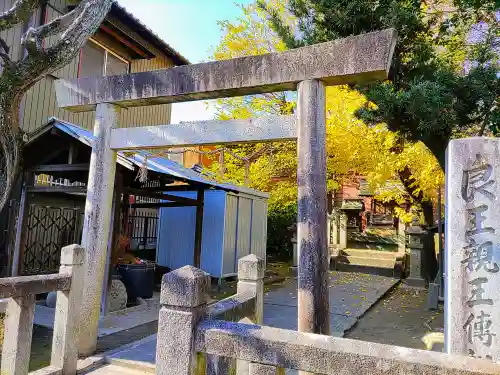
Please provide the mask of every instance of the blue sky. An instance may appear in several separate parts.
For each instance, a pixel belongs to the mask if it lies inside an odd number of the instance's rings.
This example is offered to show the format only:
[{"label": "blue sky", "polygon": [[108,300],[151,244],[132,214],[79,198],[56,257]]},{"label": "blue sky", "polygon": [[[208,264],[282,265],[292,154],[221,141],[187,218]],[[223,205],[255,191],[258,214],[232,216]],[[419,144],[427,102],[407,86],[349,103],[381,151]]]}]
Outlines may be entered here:
[{"label": "blue sky", "polygon": [[[119,0],[119,3],[138,18],[170,45],[193,63],[209,60],[211,49],[218,44],[221,34],[217,21],[222,20],[234,20],[242,13],[236,4],[250,4],[252,0]],[[204,120],[213,117],[213,107],[207,110],[204,102],[193,102],[189,103],[173,104],[172,122]]]}]

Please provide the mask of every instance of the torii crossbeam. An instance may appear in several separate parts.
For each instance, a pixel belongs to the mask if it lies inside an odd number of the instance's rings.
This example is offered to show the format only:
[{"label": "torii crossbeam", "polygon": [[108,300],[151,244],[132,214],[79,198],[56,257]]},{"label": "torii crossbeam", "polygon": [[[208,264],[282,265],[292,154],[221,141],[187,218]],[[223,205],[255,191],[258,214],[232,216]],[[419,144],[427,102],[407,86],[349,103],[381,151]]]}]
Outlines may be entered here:
[{"label": "torii crossbeam", "polygon": [[[325,85],[364,83],[387,78],[396,40],[395,30],[385,30],[292,50],[287,52],[245,57],[120,76],[83,78],[71,81],[56,80],[56,92],[59,106],[72,111],[87,111],[97,109],[94,133],[96,138],[91,157],[82,246],[87,250],[85,280],[79,342],[79,354],[90,355],[95,351],[102,290],[111,217],[116,150],[209,144],[257,142],[298,139],[298,235],[299,257],[298,326],[300,331],[329,334],[329,310],[327,282],[327,234],[326,165]],[[247,120],[218,121],[153,127],[119,129],[120,108],[255,94],[298,89],[298,103],[296,116],[277,116]]]}]

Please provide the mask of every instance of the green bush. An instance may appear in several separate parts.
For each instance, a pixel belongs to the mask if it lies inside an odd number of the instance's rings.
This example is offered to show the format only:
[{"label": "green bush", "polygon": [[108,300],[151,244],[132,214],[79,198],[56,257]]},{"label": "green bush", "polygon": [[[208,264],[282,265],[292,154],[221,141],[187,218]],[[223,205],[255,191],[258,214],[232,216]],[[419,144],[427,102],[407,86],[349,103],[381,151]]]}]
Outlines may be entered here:
[{"label": "green bush", "polygon": [[296,224],[297,216],[297,206],[296,203],[281,207],[270,207],[268,211],[267,245],[267,255],[271,260],[291,261],[293,256],[293,249],[291,240],[293,235],[294,229],[290,228]]}]

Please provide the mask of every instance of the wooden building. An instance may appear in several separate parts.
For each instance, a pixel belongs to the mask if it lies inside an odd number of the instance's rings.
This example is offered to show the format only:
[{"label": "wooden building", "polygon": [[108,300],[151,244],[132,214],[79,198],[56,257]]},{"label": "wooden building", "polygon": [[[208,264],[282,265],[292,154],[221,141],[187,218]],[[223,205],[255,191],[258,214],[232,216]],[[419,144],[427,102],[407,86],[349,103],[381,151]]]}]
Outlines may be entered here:
[{"label": "wooden building", "polygon": [[[368,227],[377,228],[391,228],[395,229],[397,226],[397,220],[394,215],[394,209],[397,205],[394,201],[387,202],[376,199],[375,193],[371,191],[366,180],[362,177],[355,177],[352,181],[343,183],[338,190],[335,191],[332,200],[332,206],[345,212],[348,218],[348,226],[350,230],[364,232]],[[400,188],[398,183],[394,181],[388,181],[386,187],[391,189],[396,188]]]},{"label": "wooden building", "polygon": [[[115,3],[107,17],[97,32],[75,58],[69,64],[38,82],[26,95],[21,106],[21,127],[27,133],[31,133],[46,123],[52,116],[88,129],[93,129],[94,113],[90,112],[74,114],[57,107],[53,82],[59,78],[70,79],[79,77],[121,74],[162,69],[190,63],[122,7]],[[167,104],[140,108],[133,108],[122,112],[121,124],[126,127],[166,124],[170,122],[171,106]],[[36,12],[31,22],[43,24],[68,11],[65,0],[49,0]],[[21,47],[22,30],[29,25],[24,25],[12,30],[5,31],[0,34],[11,48],[11,59],[18,59],[24,52]],[[14,0],[0,0],[0,12],[10,8]],[[50,44],[50,37],[46,42]]]},{"label": "wooden building", "polygon": [[[115,1],[110,12],[95,34],[68,65],[45,77],[33,86],[23,98],[20,108],[20,118],[21,128],[29,142],[53,117],[92,131],[95,116],[95,112],[71,113],[57,107],[54,86],[54,81],[60,78],[69,79],[87,76],[112,75],[154,70],[189,64],[189,61],[177,52]],[[25,55],[21,43],[22,34],[28,27],[43,24],[71,10],[65,0],[48,0],[42,2],[41,6],[26,23],[15,28],[3,31],[0,34],[10,48],[10,56],[12,60],[17,60]],[[166,104],[137,108],[130,108],[121,112],[120,125],[127,127],[167,124],[171,121],[171,104]],[[10,203],[0,214],[0,269],[7,269],[8,258],[7,249],[16,240],[9,236],[15,225],[21,193],[22,182],[20,181]],[[49,185],[56,183],[49,172],[34,183]],[[10,9],[16,0],[0,0],[0,12]],[[55,155],[60,151],[55,144],[52,151]],[[45,42],[50,45],[52,39],[48,38]],[[68,213],[61,212],[62,217]]]},{"label": "wooden building", "polygon": [[[224,254],[232,252],[234,260],[236,252],[258,250],[258,254],[265,255],[266,234],[267,194],[243,187],[219,183],[207,179],[191,169],[185,168],[171,160],[150,155],[145,150],[133,154],[119,152],[117,158],[112,238],[120,234],[129,235],[129,228],[133,222],[130,217],[134,210],[154,210],[175,208],[176,211],[163,212],[163,218],[179,221],[181,210],[188,218],[192,213],[192,222],[186,223],[178,233],[165,234],[163,242],[174,241],[174,236],[181,237],[181,232],[190,237],[185,239],[183,248],[176,248],[176,252],[183,252],[182,257],[191,256],[184,264],[199,264],[203,255],[202,238],[205,231],[205,257],[214,235],[209,218],[213,218],[223,224],[226,211],[231,224],[238,223],[239,238],[232,233],[226,243]],[[13,234],[8,253],[9,267],[12,274],[29,275],[58,272],[60,257],[60,250],[63,246],[81,241],[82,229],[92,142],[94,138],[91,131],[61,120],[54,118],[34,133],[24,149],[24,176],[17,225],[12,225],[9,232]],[[218,192],[232,195],[232,206],[214,214],[210,198],[205,204],[205,196],[209,197]],[[40,180],[49,175],[60,183],[44,184]],[[147,170],[147,180],[142,182],[137,177],[145,166]],[[148,249],[154,258],[157,253],[154,248]],[[151,231],[157,230],[157,221]],[[256,222],[250,225],[253,216]],[[109,246],[116,242],[112,239]],[[250,241],[252,235],[255,241]]]}]

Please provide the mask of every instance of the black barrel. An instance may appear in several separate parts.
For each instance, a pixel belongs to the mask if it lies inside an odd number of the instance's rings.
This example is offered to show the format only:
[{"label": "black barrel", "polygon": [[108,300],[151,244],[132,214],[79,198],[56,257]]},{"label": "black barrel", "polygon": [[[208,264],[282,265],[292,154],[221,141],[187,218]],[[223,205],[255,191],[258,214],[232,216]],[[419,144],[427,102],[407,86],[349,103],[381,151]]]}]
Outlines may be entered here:
[{"label": "black barrel", "polygon": [[122,264],[118,265],[118,273],[122,276],[122,280],[126,287],[129,301],[134,303],[137,297],[145,299],[152,298],[154,289],[155,267],[155,263],[145,262],[147,263],[135,264]]}]

